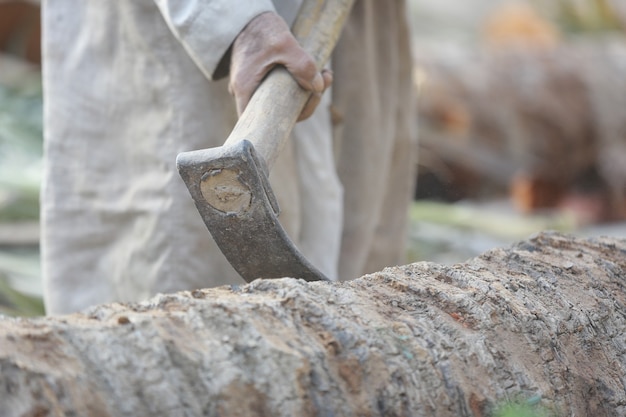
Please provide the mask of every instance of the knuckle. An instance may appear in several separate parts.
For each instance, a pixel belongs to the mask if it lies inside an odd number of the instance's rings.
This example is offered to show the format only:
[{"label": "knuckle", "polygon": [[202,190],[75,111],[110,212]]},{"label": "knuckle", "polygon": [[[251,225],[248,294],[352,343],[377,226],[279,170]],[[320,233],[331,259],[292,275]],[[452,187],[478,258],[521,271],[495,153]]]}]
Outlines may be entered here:
[{"label": "knuckle", "polygon": [[292,59],[291,64],[289,68],[296,78],[300,79],[308,84],[312,82],[318,73],[316,66],[312,59],[306,52],[302,51],[299,55],[294,55]]},{"label": "knuckle", "polygon": [[283,52],[287,52],[291,50],[297,44],[291,33],[287,31],[282,31],[273,35],[269,41],[269,48],[279,53]]}]

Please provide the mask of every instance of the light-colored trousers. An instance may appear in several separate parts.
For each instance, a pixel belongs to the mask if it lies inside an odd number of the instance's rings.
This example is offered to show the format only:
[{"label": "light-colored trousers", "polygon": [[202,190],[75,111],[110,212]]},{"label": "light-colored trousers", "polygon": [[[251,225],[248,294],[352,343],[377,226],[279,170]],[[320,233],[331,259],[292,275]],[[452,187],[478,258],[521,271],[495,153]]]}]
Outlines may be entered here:
[{"label": "light-colored trousers", "polygon": [[[152,1],[84,2],[58,0],[44,5],[45,173],[41,197],[42,261],[46,310],[50,314],[71,312],[104,302],[141,300],[161,292],[243,283],[213,242],[176,170],[175,159],[179,152],[221,145],[237,119],[226,81],[209,81],[173,35]],[[410,73],[411,65],[403,1],[359,0],[333,57],[335,77],[332,94],[326,94],[312,119],[296,125],[292,140],[275,165],[270,178],[282,209],[281,222],[305,256],[334,279],[348,279],[401,262],[405,239],[406,213],[413,186],[414,144]]]}]

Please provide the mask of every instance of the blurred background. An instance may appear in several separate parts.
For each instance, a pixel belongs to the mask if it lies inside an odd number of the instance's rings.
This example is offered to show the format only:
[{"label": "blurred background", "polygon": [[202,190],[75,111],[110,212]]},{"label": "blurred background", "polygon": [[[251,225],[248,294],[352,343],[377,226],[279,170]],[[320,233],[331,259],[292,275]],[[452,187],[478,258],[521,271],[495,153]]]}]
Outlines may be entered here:
[{"label": "blurred background", "polygon": [[[446,263],[460,262],[494,247],[506,245],[548,228],[584,236],[607,235],[626,237],[626,1],[615,0],[410,0],[410,18],[413,27],[415,64],[414,79],[419,102],[415,118],[419,133],[418,183],[411,211],[409,261],[425,260]],[[39,3],[35,1],[0,1],[0,313],[12,315],[42,315],[39,257],[38,197],[41,172],[42,140],[42,118]]]},{"label": "blurred background", "polygon": [[552,229],[587,236],[604,234],[626,237],[626,74],[626,2],[622,0],[411,0],[411,18],[414,34],[415,86],[418,91],[419,170],[415,204],[412,208],[411,250],[413,258],[454,263],[496,246],[527,237],[541,229]]}]

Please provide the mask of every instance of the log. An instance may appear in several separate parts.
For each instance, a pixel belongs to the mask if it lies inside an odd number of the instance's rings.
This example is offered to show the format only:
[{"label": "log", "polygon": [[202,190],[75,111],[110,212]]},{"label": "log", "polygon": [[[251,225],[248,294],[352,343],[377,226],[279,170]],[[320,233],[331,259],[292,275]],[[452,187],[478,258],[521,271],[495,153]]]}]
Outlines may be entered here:
[{"label": "log", "polygon": [[[537,209],[558,207],[571,194],[600,194],[603,212],[597,215],[598,220],[626,219],[626,79],[623,74],[626,63],[626,42],[622,36],[559,43],[553,46],[511,45],[505,48],[447,48],[420,52],[418,65],[422,72],[419,107],[421,165],[445,179],[462,191],[461,198],[476,197],[486,189],[486,193],[506,192],[508,184],[512,185],[512,196],[520,209],[527,212]],[[468,184],[468,178],[473,178],[474,184]]]},{"label": "log", "polygon": [[289,279],[261,280],[245,285],[161,295],[143,303],[102,305],[79,314],[34,319],[0,318],[0,416],[488,416],[500,402],[525,398],[558,416],[626,416],[626,240],[611,238],[580,239],[546,232],[508,248],[493,250],[468,262],[448,267],[427,262],[395,267],[348,282],[330,283]]}]

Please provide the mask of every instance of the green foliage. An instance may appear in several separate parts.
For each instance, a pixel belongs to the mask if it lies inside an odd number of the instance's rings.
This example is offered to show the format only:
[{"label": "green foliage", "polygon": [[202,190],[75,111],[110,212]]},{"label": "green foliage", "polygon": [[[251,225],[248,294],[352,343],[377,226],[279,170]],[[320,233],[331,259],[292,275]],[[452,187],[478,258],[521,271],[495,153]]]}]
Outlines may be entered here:
[{"label": "green foliage", "polygon": [[493,417],[555,417],[555,414],[540,404],[541,400],[541,396],[537,395],[538,396],[533,396],[525,400],[519,400],[506,402],[498,406],[493,414]]},{"label": "green foliage", "polygon": [[[601,33],[609,32],[624,31],[626,28],[609,0],[558,0],[551,4],[553,14],[557,22],[567,33],[576,34]],[[535,1],[539,8],[545,8],[546,4],[541,0]]]},{"label": "green foliage", "polygon": [[0,314],[15,316],[38,316],[44,314],[43,302],[41,298],[39,256],[38,251],[33,248],[0,248]]},{"label": "green foliage", "polygon": [[553,215],[521,216],[515,213],[503,211],[498,212],[478,206],[455,204],[454,205],[422,200],[413,203],[410,210],[410,217],[412,222],[424,222],[444,224],[461,229],[471,229],[511,240],[525,238],[534,233],[548,229],[562,231],[572,231],[575,226],[574,220],[566,215]]},{"label": "green foliage", "polygon": [[17,290],[10,285],[6,276],[0,274],[0,314],[15,316],[34,317],[44,315],[44,307],[42,299],[39,297],[28,295]]},{"label": "green foliage", "polygon": [[523,405],[508,405],[504,407],[495,414],[494,413],[494,417],[538,417],[541,415],[536,413],[532,407]]},{"label": "green foliage", "polygon": [[[39,195],[42,160],[43,128],[43,109],[41,77],[37,69],[12,61],[4,56],[0,73],[0,222],[7,223],[18,221],[37,221],[39,214]],[[40,277],[38,253],[36,248],[12,247],[8,242],[6,247],[0,248],[0,314],[20,316],[33,316],[42,315],[44,311],[40,293]]]},{"label": "green foliage", "polygon": [[42,93],[41,82],[39,78],[32,78],[18,86],[11,87],[0,84],[0,221],[37,220],[39,209],[38,200],[40,183],[43,134],[42,117]]}]

